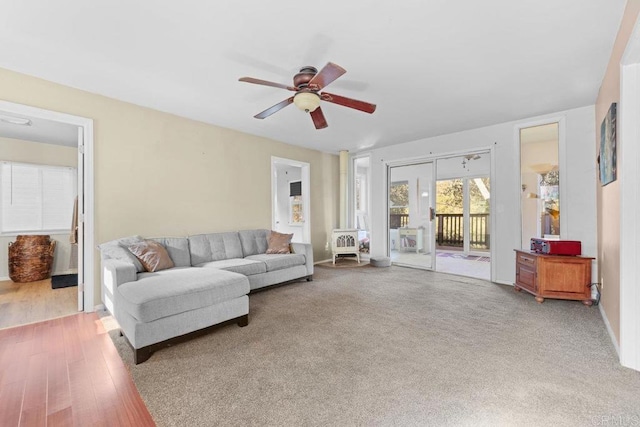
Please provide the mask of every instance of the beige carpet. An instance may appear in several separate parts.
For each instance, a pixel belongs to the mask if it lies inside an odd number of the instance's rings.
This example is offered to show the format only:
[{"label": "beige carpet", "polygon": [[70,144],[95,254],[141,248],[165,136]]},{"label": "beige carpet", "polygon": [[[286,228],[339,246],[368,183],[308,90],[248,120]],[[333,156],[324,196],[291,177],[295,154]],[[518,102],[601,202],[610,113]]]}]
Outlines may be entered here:
[{"label": "beige carpet", "polygon": [[131,366],[132,352],[114,330],[111,335],[155,421],[162,426],[259,425],[513,425],[574,426],[601,425],[613,416],[628,422],[640,422],[640,373],[620,367],[598,310],[575,302],[548,300],[538,305],[530,294],[513,292],[512,288],[472,279],[397,267],[382,269],[366,267],[355,269],[316,268],[315,281],[297,283],[257,293],[250,297],[250,325],[245,328],[229,325],[209,335],[157,352],[142,365]]}]

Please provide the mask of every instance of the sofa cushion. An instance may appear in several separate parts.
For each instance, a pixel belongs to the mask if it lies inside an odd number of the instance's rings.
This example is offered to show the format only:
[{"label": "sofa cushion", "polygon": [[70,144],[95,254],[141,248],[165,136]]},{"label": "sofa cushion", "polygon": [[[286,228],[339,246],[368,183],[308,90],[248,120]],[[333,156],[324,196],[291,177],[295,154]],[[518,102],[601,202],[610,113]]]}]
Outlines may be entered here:
[{"label": "sofa cushion", "polygon": [[128,246],[132,244],[144,240],[141,236],[136,235],[105,242],[98,246],[98,248],[101,252],[104,258],[110,259],[114,259],[130,263],[134,265],[138,273],[145,271],[145,269],[137,258],[128,250]]},{"label": "sofa cushion", "polygon": [[134,243],[128,246],[129,251],[141,262],[146,271],[151,272],[161,271],[166,269],[173,268],[174,264],[164,246],[158,242],[153,240],[142,240],[144,241]]},{"label": "sofa cushion", "polygon": [[306,261],[306,258],[304,254],[260,254],[248,256],[246,259],[265,262],[266,268],[268,272],[284,269],[300,265],[305,265]]},{"label": "sofa cushion", "polygon": [[242,250],[244,257],[259,254],[264,254],[268,247],[268,238],[271,230],[259,229],[257,230],[246,230],[238,232],[242,246]]},{"label": "sofa cushion", "polygon": [[195,267],[214,268],[239,273],[247,276],[264,273],[267,271],[266,264],[262,261],[239,258],[235,258],[233,259],[221,260],[204,263],[196,265]]},{"label": "sofa cushion", "polygon": [[286,234],[277,232],[272,230],[269,235],[268,240],[268,248],[266,251],[267,254],[287,254],[291,252],[290,248],[290,244],[293,236],[293,234]]},{"label": "sofa cushion", "polygon": [[239,236],[237,232],[203,234],[188,237],[190,249],[191,265],[193,266],[207,262],[236,258],[243,258],[242,248]]},{"label": "sofa cushion", "polygon": [[208,306],[245,295],[250,291],[247,276],[223,270],[186,267],[188,268],[176,268],[150,273],[139,273],[136,281],[122,284],[116,290],[116,304],[138,320],[142,322],[149,322],[172,315]]},{"label": "sofa cushion", "polygon": [[189,247],[189,240],[185,237],[159,237],[149,239],[157,242],[163,245],[167,251],[176,268],[177,267],[187,267],[191,266]]}]

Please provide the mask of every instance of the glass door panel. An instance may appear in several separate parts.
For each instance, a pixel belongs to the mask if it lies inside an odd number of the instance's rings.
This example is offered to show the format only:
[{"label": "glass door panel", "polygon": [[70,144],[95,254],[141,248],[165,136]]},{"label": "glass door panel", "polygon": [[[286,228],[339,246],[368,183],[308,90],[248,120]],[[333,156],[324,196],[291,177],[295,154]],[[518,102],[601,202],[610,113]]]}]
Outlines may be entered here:
[{"label": "glass door panel", "polygon": [[470,178],[468,182],[469,190],[469,209],[470,213],[469,224],[469,250],[472,251],[488,252],[490,248],[490,186],[489,177],[481,177],[479,178]]},{"label": "glass door panel", "polygon": [[434,222],[435,166],[432,161],[418,164],[390,167],[388,176],[389,188],[388,212],[389,218],[389,235],[388,242],[389,254],[393,262],[397,264],[428,269],[434,269]]}]

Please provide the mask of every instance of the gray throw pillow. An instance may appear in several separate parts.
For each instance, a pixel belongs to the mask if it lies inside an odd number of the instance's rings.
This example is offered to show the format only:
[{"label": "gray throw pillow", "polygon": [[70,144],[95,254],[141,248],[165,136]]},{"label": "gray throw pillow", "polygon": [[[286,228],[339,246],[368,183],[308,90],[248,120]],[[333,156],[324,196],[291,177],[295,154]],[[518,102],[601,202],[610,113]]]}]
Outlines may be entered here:
[{"label": "gray throw pillow", "polygon": [[138,273],[146,271],[145,269],[138,259],[128,250],[128,246],[144,240],[141,236],[136,235],[106,242],[98,246],[98,248],[105,257],[122,261],[127,262],[134,265]]}]

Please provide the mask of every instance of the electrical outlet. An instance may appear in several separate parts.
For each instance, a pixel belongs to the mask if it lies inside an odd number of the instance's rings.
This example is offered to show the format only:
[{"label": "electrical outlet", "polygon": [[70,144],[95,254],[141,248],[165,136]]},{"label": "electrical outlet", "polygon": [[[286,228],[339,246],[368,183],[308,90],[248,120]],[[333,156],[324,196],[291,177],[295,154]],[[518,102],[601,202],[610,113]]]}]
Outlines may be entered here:
[{"label": "electrical outlet", "polygon": [[604,277],[601,276],[600,281],[600,288],[603,289],[604,289]]}]

